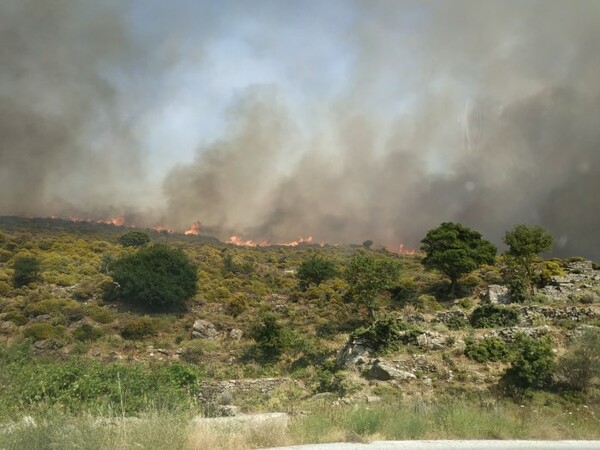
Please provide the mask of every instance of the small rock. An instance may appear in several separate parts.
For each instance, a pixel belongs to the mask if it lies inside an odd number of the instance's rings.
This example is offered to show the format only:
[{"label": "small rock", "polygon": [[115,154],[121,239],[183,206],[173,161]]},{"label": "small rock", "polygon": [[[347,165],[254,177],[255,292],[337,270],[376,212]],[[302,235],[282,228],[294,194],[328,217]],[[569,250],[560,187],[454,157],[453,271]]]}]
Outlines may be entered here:
[{"label": "small rock", "polygon": [[229,337],[234,340],[238,340],[237,341],[241,340],[244,334],[242,330],[234,328],[229,333]]},{"label": "small rock", "polygon": [[7,334],[11,334],[17,330],[17,327],[13,322],[9,321],[5,321],[0,323],[0,333]]}]

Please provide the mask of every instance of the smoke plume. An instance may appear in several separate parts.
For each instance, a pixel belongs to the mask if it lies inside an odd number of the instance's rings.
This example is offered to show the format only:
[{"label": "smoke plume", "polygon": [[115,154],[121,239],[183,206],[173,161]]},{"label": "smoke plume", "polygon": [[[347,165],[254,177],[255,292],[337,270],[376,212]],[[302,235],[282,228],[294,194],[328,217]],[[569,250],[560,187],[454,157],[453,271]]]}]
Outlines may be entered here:
[{"label": "smoke plume", "polygon": [[[81,212],[97,215],[125,214],[139,225],[160,225],[183,229],[196,220],[223,239],[234,233],[249,239],[278,241],[313,235],[316,241],[357,242],[372,238],[378,245],[416,247],[427,230],[443,221],[461,221],[499,244],[504,231],[519,223],[542,224],[557,237],[556,254],[600,257],[600,86],[596,78],[600,70],[600,9],[596,1],[412,1],[302,2],[302,8],[279,2],[227,3],[222,10],[201,6],[196,23],[185,2],[163,12],[161,32],[140,32],[128,19],[137,2],[19,2],[1,5],[0,87],[0,212],[4,214],[47,215]],[[145,136],[150,116],[160,115],[172,85],[165,83],[190,64],[190,48],[198,49],[192,72],[215,71],[230,88],[213,112],[221,119],[222,134],[197,138],[196,158],[166,160],[163,174],[151,178]],[[210,57],[212,51],[225,48],[233,52],[225,73]],[[198,117],[198,128],[210,118],[205,112]],[[215,41],[228,43],[229,47],[210,47]],[[236,65],[240,53],[251,55]],[[196,25],[203,31],[185,34]],[[231,30],[238,32],[232,46]]]}]

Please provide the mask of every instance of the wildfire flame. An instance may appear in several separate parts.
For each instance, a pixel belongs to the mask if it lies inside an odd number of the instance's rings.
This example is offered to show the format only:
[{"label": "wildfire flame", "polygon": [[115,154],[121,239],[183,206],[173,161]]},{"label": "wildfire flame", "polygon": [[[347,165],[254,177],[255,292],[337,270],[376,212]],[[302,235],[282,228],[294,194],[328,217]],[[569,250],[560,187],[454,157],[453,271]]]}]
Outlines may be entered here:
[{"label": "wildfire flame", "polygon": [[190,228],[183,233],[186,235],[198,235],[200,232],[200,223],[198,220],[190,225]]},{"label": "wildfire flame", "polygon": [[171,234],[175,232],[173,229],[160,226],[161,225],[158,225],[152,228],[152,229],[157,232],[165,232]]},{"label": "wildfire flame", "polygon": [[[108,224],[118,226],[125,226],[125,220],[124,216],[117,216],[112,218],[104,219],[96,219],[74,216],[70,216],[68,219],[73,222],[86,222],[102,224]],[[56,218],[56,216],[52,216],[51,218]]]},{"label": "wildfire flame", "polygon": [[393,247],[388,249],[389,251],[402,255],[415,255],[418,251],[414,249],[406,249],[405,250],[403,242],[397,247]]},{"label": "wildfire flame", "polygon": [[227,241],[228,244],[232,244],[237,246],[254,247],[264,247],[273,245],[280,246],[295,247],[301,244],[308,244],[312,243],[313,237],[309,236],[305,238],[301,237],[297,240],[288,242],[271,243],[270,241],[264,241],[258,242],[251,240],[245,240],[239,236],[231,236]]}]

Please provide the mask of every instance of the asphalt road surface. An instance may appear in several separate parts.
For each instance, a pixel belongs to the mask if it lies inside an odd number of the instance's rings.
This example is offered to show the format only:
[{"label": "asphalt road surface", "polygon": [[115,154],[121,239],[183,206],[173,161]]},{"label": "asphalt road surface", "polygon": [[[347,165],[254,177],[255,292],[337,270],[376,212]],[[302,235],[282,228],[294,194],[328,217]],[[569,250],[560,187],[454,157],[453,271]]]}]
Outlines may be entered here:
[{"label": "asphalt road surface", "polygon": [[481,449],[490,450],[523,450],[527,449],[540,450],[577,450],[600,449],[600,440],[596,441],[550,441],[528,440],[432,440],[430,441],[377,441],[366,444],[354,443],[313,444],[296,446],[279,447],[268,450],[443,450],[477,450]]}]

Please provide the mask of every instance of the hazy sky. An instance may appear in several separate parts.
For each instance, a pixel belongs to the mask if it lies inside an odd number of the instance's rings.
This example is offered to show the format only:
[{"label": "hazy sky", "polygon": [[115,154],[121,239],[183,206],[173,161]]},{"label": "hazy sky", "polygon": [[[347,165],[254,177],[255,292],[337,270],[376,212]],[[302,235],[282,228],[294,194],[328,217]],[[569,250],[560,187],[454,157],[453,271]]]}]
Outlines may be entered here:
[{"label": "hazy sky", "polygon": [[93,0],[10,0],[0,3],[0,214],[106,217],[125,214],[128,223],[145,226],[160,225],[182,229],[196,220],[221,239],[236,233],[252,239],[289,240],[308,235],[331,242],[360,242],[370,238],[379,244],[416,246],[428,229],[450,219],[475,227],[495,243],[515,223],[538,223],[550,228],[558,239],[557,252],[599,257],[600,221],[600,3],[596,1],[510,0],[229,1]]}]

